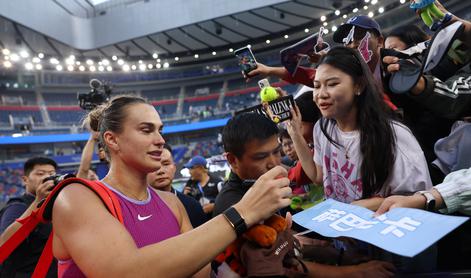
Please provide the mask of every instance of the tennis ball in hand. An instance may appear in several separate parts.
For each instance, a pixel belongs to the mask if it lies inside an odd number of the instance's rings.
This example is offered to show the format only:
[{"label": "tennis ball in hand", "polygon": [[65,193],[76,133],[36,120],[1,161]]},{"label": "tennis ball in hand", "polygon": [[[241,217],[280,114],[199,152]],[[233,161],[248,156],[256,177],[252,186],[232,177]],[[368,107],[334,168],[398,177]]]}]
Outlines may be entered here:
[{"label": "tennis ball in hand", "polygon": [[278,94],[275,88],[271,87],[264,87],[260,92],[260,97],[262,102],[267,102],[275,100],[278,98]]}]

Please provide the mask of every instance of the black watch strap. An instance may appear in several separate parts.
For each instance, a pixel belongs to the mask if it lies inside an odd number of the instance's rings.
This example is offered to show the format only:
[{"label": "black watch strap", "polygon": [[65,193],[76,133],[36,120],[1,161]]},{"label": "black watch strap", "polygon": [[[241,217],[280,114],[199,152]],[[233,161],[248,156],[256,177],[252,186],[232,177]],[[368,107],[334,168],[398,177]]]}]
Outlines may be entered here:
[{"label": "black watch strap", "polygon": [[234,229],[237,235],[238,236],[242,235],[247,229],[247,226],[244,219],[237,211],[234,207],[229,208],[223,212],[224,217],[225,217]]}]

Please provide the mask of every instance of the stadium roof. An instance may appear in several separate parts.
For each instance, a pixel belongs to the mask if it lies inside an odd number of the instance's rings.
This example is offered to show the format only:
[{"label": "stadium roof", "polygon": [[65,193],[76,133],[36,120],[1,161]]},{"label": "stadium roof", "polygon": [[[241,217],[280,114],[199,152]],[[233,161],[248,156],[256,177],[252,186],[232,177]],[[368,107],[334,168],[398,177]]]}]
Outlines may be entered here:
[{"label": "stadium roof", "polygon": [[322,0],[318,1],[304,0],[268,0],[246,1],[200,0],[196,1],[178,0],[110,0],[106,1],[76,0],[23,0],[21,1],[0,1],[0,47],[18,52],[23,51],[31,56],[41,53],[48,57],[53,57],[62,60],[72,55],[86,59],[110,59],[114,56],[129,60],[154,59],[166,59],[195,62],[218,58],[222,55],[231,55],[229,50],[250,44],[254,47],[274,48],[289,44],[311,33],[317,32],[322,24],[328,24],[329,30],[342,23],[346,18],[354,15],[353,9],[364,5],[371,6],[365,13],[379,14],[379,9],[388,10],[400,5],[399,0],[371,0],[370,5],[361,0]]}]

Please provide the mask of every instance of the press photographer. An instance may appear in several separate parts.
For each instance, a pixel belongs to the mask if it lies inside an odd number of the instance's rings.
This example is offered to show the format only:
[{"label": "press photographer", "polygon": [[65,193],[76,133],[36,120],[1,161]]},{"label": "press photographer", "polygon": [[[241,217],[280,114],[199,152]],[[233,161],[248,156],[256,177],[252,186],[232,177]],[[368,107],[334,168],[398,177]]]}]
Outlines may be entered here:
[{"label": "press photographer", "polygon": [[97,79],[91,79],[89,83],[91,89],[89,93],[78,93],[79,106],[83,109],[89,111],[93,109],[97,106],[109,100],[112,91],[112,87],[110,83],[106,82],[102,82]]}]

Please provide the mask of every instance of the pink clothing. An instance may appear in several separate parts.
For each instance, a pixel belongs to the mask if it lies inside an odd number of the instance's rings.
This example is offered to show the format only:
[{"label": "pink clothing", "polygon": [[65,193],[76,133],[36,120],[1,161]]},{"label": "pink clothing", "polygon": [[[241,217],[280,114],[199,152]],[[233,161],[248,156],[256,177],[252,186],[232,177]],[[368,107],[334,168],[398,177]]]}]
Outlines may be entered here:
[{"label": "pink clothing", "polygon": [[[121,207],[125,227],[131,235],[135,242],[138,248],[162,241],[180,234],[180,226],[175,216],[171,210],[153,189],[147,188],[148,194],[148,199],[143,201],[139,201],[129,198],[110,186],[106,184],[118,197]],[[85,277],[73,260],[59,261],[58,266],[58,277]]]}]

